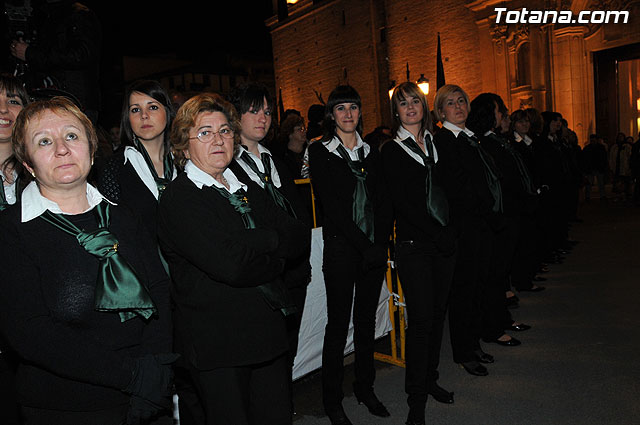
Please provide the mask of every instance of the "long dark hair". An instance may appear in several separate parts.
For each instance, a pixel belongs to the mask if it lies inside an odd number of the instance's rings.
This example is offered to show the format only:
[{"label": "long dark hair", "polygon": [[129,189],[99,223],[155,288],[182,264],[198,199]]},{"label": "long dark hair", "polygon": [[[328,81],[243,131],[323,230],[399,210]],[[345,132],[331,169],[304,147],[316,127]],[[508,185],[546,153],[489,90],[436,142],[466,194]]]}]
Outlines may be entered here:
[{"label": "long dark hair", "polygon": [[[361,109],[362,104],[360,95],[351,85],[339,85],[329,95],[325,108],[325,113],[323,121],[323,134],[322,141],[326,141],[330,140],[335,136],[336,126],[335,121],[333,118],[333,110],[336,105],[343,103],[354,103]],[[362,118],[362,113],[360,110],[360,118],[356,129],[359,134],[361,134],[363,129]]]},{"label": "long dark hair", "polygon": [[170,97],[160,83],[154,80],[138,80],[127,87],[124,94],[121,114],[120,135],[122,145],[128,145],[132,147],[134,135],[129,118],[130,97],[132,93],[137,92],[144,94],[152,98],[158,102],[164,107],[166,115],[166,123],[164,131],[164,142],[165,152],[169,152],[170,146],[170,132],[171,124],[175,116],[175,112]]},{"label": "long dark hair", "polygon": [[475,98],[471,103],[471,109],[465,125],[474,132],[479,137],[483,136],[488,131],[495,131],[500,125],[500,123],[496,122],[495,113],[496,104],[500,112],[504,114],[507,112],[506,106],[500,96],[494,93],[482,93]]}]

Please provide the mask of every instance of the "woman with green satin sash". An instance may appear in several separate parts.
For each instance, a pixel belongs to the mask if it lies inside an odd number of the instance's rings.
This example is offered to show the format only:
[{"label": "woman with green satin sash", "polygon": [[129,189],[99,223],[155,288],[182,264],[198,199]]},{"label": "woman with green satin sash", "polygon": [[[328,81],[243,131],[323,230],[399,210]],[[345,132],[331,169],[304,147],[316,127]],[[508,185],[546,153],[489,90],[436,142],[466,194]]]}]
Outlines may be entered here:
[{"label": "woman with green satin sash", "polygon": [[385,240],[382,227],[376,225],[379,207],[379,152],[363,142],[360,136],[362,129],[360,96],[352,86],[337,86],[329,96],[326,104],[323,137],[309,146],[311,180],[323,217],[322,233],[324,242],[323,269],[327,298],[327,317],[322,358],[323,403],[325,411],[332,424],[350,424],[342,405],[344,395],[342,391],[344,349],[353,305],[353,315],[355,358],[355,372],[354,393],[360,403],[364,403],[372,414],[378,416],[389,416],[389,412],[374,394],[375,371],[373,363],[373,353],[376,310],[386,267],[388,235]]},{"label": "woman with green satin sash", "polygon": [[61,417],[68,424],[145,423],[161,414],[169,414],[172,406],[172,364],[177,357],[172,353],[169,301],[169,280],[161,265],[155,243],[141,228],[141,222],[129,210],[110,203],[87,181],[97,146],[97,136],[90,120],[67,98],[56,97],[31,103],[18,114],[12,138],[13,153],[35,180],[24,189],[20,202],[7,208],[0,216],[0,227],[4,238],[0,248],[0,255],[12,266],[0,269],[0,315],[1,331],[21,359],[18,390],[22,413],[28,423],[58,423]]},{"label": "woman with green satin sash", "polygon": [[195,384],[196,394],[206,424],[237,424],[246,423],[285,424],[291,422],[290,387],[286,319],[297,311],[281,277],[288,263],[310,247],[310,233],[303,223],[295,219],[273,201],[268,192],[230,166],[239,147],[240,122],[235,108],[218,93],[202,93],[186,101],[177,112],[172,128],[172,147],[185,171],[169,184],[159,203],[158,230],[159,242],[171,271],[174,312],[174,334],[189,378]]},{"label": "woman with green satin sash", "polygon": [[438,385],[438,370],[444,325],[456,256],[456,232],[450,217],[448,200],[439,171],[440,155],[433,142],[432,123],[426,96],[414,82],[405,82],[395,87],[391,100],[391,110],[393,117],[393,139],[383,145],[381,153],[386,196],[392,205],[392,212],[387,227],[392,229],[395,222],[395,260],[410,319],[407,332],[405,388],[409,410],[406,423],[413,425],[425,423],[425,411],[428,394],[443,403],[454,403],[453,394]]}]

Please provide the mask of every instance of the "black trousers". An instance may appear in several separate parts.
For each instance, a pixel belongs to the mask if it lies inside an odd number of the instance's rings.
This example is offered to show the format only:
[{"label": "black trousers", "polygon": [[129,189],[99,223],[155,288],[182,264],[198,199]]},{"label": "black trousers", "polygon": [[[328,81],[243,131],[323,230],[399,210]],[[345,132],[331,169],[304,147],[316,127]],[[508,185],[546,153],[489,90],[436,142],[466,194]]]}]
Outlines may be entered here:
[{"label": "black trousers", "polygon": [[335,410],[341,403],[344,396],[342,386],[344,373],[343,368],[344,353],[353,303],[354,344],[355,354],[355,374],[354,391],[365,393],[372,390],[375,378],[374,357],[375,322],[377,307],[384,275],[384,269],[363,270],[363,256],[347,241],[338,237],[327,237],[324,242],[323,265],[327,304],[327,319],[322,356],[322,391],[325,410]]},{"label": "black trousers", "polygon": [[452,284],[449,307],[449,327],[453,358],[454,362],[461,363],[475,360],[474,351],[480,348],[481,321],[482,281],[487,277],[491,248],[492,232],[487,223],[482,217],[466,217],[459,221],[460,235],[458,246],[458,251]]},{"label": "black trousers", "polygon": [[286,425],[292,423],[292,415],[290,399],[290,387],[287,355],[283,354],[275,359],[259,364],[203,370],[191,369],[192,378],[200,398],[206,419],[206,425],[219,425],[223,424],[244,425],[259,425],[263,424]]},{"label": "black trousers", "polygon": [[539,237],[538,228],[534,217],[530,216],[521,216],[515,250],[511,269],[510,278],[511,285],[518,291],[532,288],[532,280],[536,273],[540,264],[541,260],[538,247],[539,243]]},{"label": "black trousers", "polygon": [[489,340],[497,339],[504,334],[504,329],[513,322],[511,315],[507,307],[505,293],[505,289],[509,287],[509,274],[517,241],[519,226],[519,217],[504,216],[504,227],[496,232],[491,232],[491,245],[490,249],[491,255],[487,279],[483,279],[482,302],[482,337]]},{"label": "black trousers", "polygon": [[407,402],[411,409],[423,408],[426,403],[429,383],[435,383],[439,378],[438,370],[444,325],[455,264],[455,254],[444,257],[432,242],[403,241],[396,244],[396,263],[407,306],[408,324],[406,343],[406,354],[405,390],[408,395]]},{"label": "black trousers", "polygon": [[125,423],[129,404],[116,407],[94,411],[79,412],[75,411],[65,411],[44,409],[22,406],[21,411],[24,425],[121,425]]},{"label": "black trousers", "polygon": [[17,356],[2,345],[3,350],[0,354],[0,423],[7,425],[15,425],[19,424],[19,408],[16,398],[15,377],[18,361]]}]

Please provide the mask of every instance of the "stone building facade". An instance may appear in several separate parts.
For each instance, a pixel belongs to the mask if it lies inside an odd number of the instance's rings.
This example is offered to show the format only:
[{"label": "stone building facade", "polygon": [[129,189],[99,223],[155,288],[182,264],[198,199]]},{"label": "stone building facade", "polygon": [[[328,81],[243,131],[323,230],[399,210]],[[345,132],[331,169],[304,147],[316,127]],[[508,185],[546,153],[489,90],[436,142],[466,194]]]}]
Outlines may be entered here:
[{"label": "stone building facade", "polygon": [[[627,134],[638,134],[637,110],[629,111],[620,106],[621,91],[631,105],[640,95],[636,65],[629,66],[628,77],[621,90],[617,65],[622,61],[640,59],[640,0],[536,0],[532,1],[504,0],[299,0],[282,13],[284,2],[274,0],[274,6],[280,6],[280,13],[267,21],[272,37],[276,89],[281,90],[284,107],[297,109],[305,114],[309,105],[325,99],[336,85],[348,82],[362,95],[365,133],[382,124],[390,124],[388,88],[394,84],[410,79],[416,81],[422,74],[429,79],[431,88],[427,97],[432,106],[435,94],[437,36],[439,32],[446,82],[462,86],[471,98],[486,91],[498,93],[511,110],[527,107],[559,111],[577,133],[581,144],[586,143],[589,134],[598,131],[611,139],[620,128]],[[589,24],[565,23],[496,23],[497,6],[511,10],[572,11],[576,17],[581,10],[602,11],[628,11],[628,23]]]}]

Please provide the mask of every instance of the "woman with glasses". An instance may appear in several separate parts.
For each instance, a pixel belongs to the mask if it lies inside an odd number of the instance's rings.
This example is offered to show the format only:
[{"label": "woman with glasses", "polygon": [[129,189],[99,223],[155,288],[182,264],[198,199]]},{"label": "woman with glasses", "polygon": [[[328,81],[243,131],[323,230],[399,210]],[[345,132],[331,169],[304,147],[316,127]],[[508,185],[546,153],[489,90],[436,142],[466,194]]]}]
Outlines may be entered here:
[{"label": "woman with glasses", "polygon": [[172,281],[174,333],[197,392],[207,424],[286,424],[292,422],[285,318],[296,310],[281,279],[288,262],[310,247],[308,227],[274,204],[265,190],[250,180],[242,181],[229,167],[240,146],[240,122],[234,107],[217,94],[204,93],[193,97],[182,105],[172,126],[172,145],[178,161],[185,171],[168,185],[159,203],[158,234],[160,245],[169,265]]},{"label": "woman with glasses", "polygon": [[311,180],[323,213],[323,269],[327,302],[327,317],[322,358],[322,388],[324,409],[333,425],[351,425],[342,407],[343,359],[353,302],[354,345],[355,349],[355,380],[353,384],[354,393],[359,403],[363,403],[373,415],[383,417],[391,416],[374,392],[375,371],[373,359],[376,312],[387,261],[388,234],[382,225],[375,226],[379,208],[379,154],[362,141],[361,99],[354,87],[343,85],[335,88],[329,95],[325,109],[323,138],[309,146]]},{"label": "woman with glasses", "polygon": [[169,95],[157,81],[141,80],[132,84],[125,90],[120,123],[121,146],[106,163],[98,178],[98,189],[111,201],[128,206],[143,218],[147,228],[152,236],[156,238],[156,221],[158,200],[169,182],[175,178],[177,172],[170,149],[169,132],[174,113]]}]

